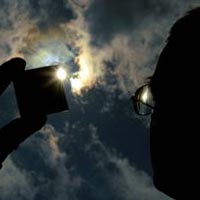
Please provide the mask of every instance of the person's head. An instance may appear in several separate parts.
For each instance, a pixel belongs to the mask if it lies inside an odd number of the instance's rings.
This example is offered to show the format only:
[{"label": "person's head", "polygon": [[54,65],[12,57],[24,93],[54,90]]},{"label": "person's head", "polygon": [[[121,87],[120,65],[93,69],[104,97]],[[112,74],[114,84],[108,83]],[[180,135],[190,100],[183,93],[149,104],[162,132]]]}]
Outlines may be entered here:
[{"label": "person's head", "polygon": [[180,112],[183,111],[181,106],[187,105],[187,103],[191,101],[193,97],[189,94],[192,89],[198,89],[197,85],[198,85],[196,78],[198,74],[198,69],[200,65],[200,27],[200,7],[189,12],[183,17],[176,22],[171,29],[169,37],[167,39],[165,47],[161,53],[157,64],[156,69],[150,81],[150,86],[155,102],[155,113],[157,108],[166,110],[165,111],[167,115],[169,111],[171,114],[177,110]]},{"label": "person's head", "polygon": [[152,118],[150,130],[150,141],[152,164],[154,175],[154,184],[158,189],[172,197],[178,199],[191,192],[190,184],[193,180],[193,169],[194,165],[189,165],[197,160],[197,152],[193,151],[194,144],[197,139],[196,129],[198,128],[198,123],[195,123],[195,115],[200,111],[199,106],[200,99],[198,94],[199,88],[200,46],[200,8],[198,8],[189,12],[175,23],[172,28],[169,36],[166,42],[166,45],[161,53],[154,73],[148,85],[149,89],[152,93],[154,102]]}]

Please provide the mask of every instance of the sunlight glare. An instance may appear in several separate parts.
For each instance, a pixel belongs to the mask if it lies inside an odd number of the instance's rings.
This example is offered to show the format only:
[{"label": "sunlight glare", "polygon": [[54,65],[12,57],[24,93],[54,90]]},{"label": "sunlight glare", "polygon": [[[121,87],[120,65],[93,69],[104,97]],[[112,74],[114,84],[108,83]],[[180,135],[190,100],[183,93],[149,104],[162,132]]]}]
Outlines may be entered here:
[{"label": "sunlight glare", "polygon": [[62,81],[64,81],[66,79],[67,75],[66,71],[62,68],[59,68],[56,73],[57,78],[61,80]]},{"label": "sunlight glare", "polygon": [[73,92],[78,93],[76,94],[80,94],[80,92],[83,86],[83,84],[80,79],[76,78],[72,78],[70,79]]},{"label": "sunlight glare", "polygon": [[147,102],[149,95],[148,89],[145,89],[145,90],[142,95],[142,100],[145,104]]}]

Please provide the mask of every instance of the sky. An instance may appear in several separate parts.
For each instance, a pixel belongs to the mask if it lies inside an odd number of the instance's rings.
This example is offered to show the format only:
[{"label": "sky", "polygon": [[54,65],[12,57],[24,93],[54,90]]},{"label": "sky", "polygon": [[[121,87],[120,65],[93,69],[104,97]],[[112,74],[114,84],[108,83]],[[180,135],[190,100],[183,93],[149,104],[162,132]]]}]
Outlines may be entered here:
[{"label": "sky", "polygon": [[[24,58],[27,63],[26,69],[37,68],[54,64],[58,64],[66,70],[68,75],[64,86],[70,110],[66,112],[49,115],[47,123],[42,129],[29,138],[14,152],[6,160],[0,174],[0,200],[41,200],[45,199],[54,200],[108,200],[112,199],[119,200],[171,200],[169,198],[155,189],[152,183],[152,172],[149,151],[149,118],[139,117],[135,114],[130,97],[139,86],[146,83],[147,79],[153,74],[160,53],[165,44],[170,28],[177,19],[184,15],[186,11],[199,6],[198,1],[194,0],[107,0],[14,0],[0,0],[0,62],[2,63],[13,57],[19,56]],[[19,116],[14,90],[12,83],[0,98],[0,127]]]}]

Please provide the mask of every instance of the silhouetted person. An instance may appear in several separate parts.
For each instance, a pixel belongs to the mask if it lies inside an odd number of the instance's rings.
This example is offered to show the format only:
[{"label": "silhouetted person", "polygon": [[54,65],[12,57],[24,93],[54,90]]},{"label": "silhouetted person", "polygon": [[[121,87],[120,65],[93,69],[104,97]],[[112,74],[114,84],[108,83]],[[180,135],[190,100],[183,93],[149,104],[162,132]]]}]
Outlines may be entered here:
[{"label": "silhouetted person", "polygon": [[[8,124],[2,128],[0,130],[0,168],[2,167],[2,163],[10,153],[18,147],[20,143],[21,143],[33,133],[38,130],[45,124],[46,120],[46,115],[43,114],[36,110],[37,111],[27,114],[27,115],[12,121]],[[14,58],[0,66],[0,95],[6,89],[8,85],[24,72],[25,67],[26,63],[23,59],[19,58]]]},{"label": "silhouetted person", "polygon": [[151,152],[155,186],[160,190],[175,199],[198,199],[198,192],[196,180],[199,175],[199,142],[199,127],[200,123],[198,114],[199,114],[200,97],[199,96],[200,75],[199,71],[200,65],[200,8],[198,8],[189,12],[182,18],[177,21],[172,28],[165,47],[160,55],[155,72],[150,82],[151,91],[154,97],[155,105],[152,116],[150,138]]},{"label": "silhouetted person", "polygon": [[136,112],[141,115],[152,114],[150,132],[150,143],[154,185],[158,189],[174,199],[198,199],[199,193],[198,184],[200,167],[199,166],[199,145],[200,147],[199,131],[200,97],[199,93],[200,77],[199,69],[200,67],[200,7],[189,12],[175,23],[171,30],[165,46],[159,58],[154,74],[151,78],[150,83],[138,89],[132,98]]}]

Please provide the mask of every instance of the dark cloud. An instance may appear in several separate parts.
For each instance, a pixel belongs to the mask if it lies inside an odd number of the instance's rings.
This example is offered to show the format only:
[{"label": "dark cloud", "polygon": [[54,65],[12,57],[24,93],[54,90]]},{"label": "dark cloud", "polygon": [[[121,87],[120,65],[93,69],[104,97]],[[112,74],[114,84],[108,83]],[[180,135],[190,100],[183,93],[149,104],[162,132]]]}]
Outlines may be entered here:
[{"label": "dark cloud", "polygon": [[92,124],[85,123],[79,122],[73,123],[66,123],[65,135],[62,139],[62,143],[67,153],[68,157],[68,162],[66,162],[66,166],[72,175],[80,176],[82,181],[81,187],[77,191],[77,199],[106,200],[112,199],[123,200],[128,200],[134,198],[134,200],[144,200],[148,196],[149,199],[164,199],[164,196],[156,192],[156,191],[152,186],[151,180],[147,174],[135,169],[128,161],[119,155],[117,155],[117,151],[111,150],[112,149],[104,144],[99,137],[99,128]]},{"label": "dark cloud", "polygon": [[36,18],[38,20],[38,24],[41,29],[44,29],[49,27],[53,27],[58,25],[61,23],[65,23],[69,21],[74,18],[75,18],[75,14],[69,4],[68,1],[64,0],[30,0],[30,5],[29,10],[30,8],[30,14],[32,18]]},{"label": "dark cloud", "polygon": [[124,1],[116,0],[108,0],[104,1],[100,0],[93,0],[86,14],[86,18],[89,24],[90,29],[94,37],[97,42],[104,42],[108,41],[117,33],[128,33],[134,29],[139,27],[137,26],[143,25],[144,21],[149,17],[156,16],[160,18],[166,15],[170,11],[171,7],[169,1],[165,0],[160,1],[152,0],[144,0],[140,1],[132,0],[122,0]]},{"label": "dark cloud", "polygon": [[10,55],[11,51],[12,53],[12,48],[10,47],[11,46],[6,43],[0,43],[0,55],[1,53],[0,57],[4,57],[5,56]]},{"label": "dark cloud", "polygon": [[44,30],[45,29],[51,27],[57,26],[61,23],[65,23],[76,17],[75,13],[71,7],[67,0],[56,0],[58,1],[50,0],[34,0],[15,2],[8,2],[1,0],[0,3],[1,6],[0,13],[1,18],[0,23],[0,28],[5,30],[6,29],[11,29],[13,26],[14,21],[12,20],[11,16],[16,14],[19,15],[27,14],[27,17],[31,18],[30,19],[26,19],[31,23],[35,23],[33,22],[36,21],[39,27]]},{"label": "dark cloud", "polygon": [[[26,142],[20,150],[14,154],[15,159],[7,159],[0,174],[0,200],[20,199],[41,200],[45,199],[56,200],[70,199],[75,200],[108,200],[112,199],[123,200],[129,200],[134,198],[134,200],[142,200],[146,199],[163,200],[167,199],[153,188],[150,177],[145,173],[134,168],[127,159],[121,157],[114,151],[109,150],[98,137],[98,128],[91,124],[79,122],[71,123],[67,122],[63,134],[57,132],[53,126],[47,124],[42,130],[42,135],[35,135]],[[44,160],[38,159],[38,156]],[[33,152],[37,153],[34,156]]]},{"label": "dark cloud", "polygon": [[0,23],[0,29],[5,29],[3,30],[7,29],[10,29],[12,27],[12,23],[9,18],[8,18],[4,16],[9,16],[8,8],[10,8],[5,4],[1,4],[2,8],[1,7],[2,11],[0,13],[1,18]]},{"label": "dark cloud", "polygon": [[0,175],[1,180],[0,183],[0,199],[3,200],[8,200],[12,199],[19,200],[23,199],[26,200],[26,199],[33,200],[35,195],[36,191],[33,187],[33,184],[28,173],[27,172],[23,170],[18,168],[13,162],[10,158],[8,158],[5,163],[6,167],[1,170]]}]

